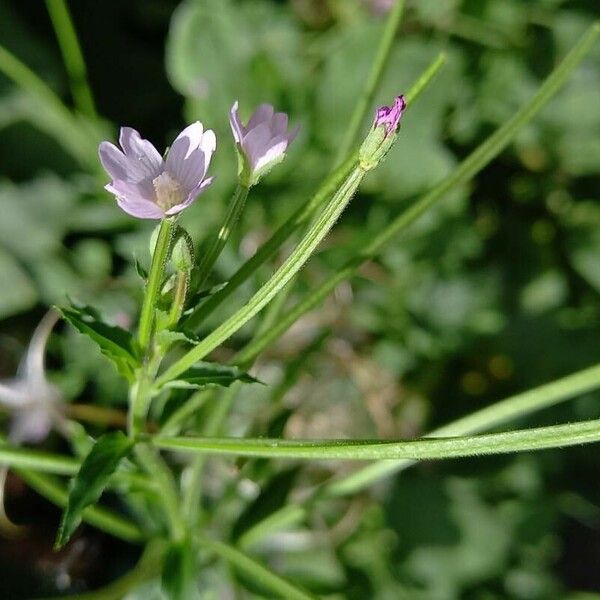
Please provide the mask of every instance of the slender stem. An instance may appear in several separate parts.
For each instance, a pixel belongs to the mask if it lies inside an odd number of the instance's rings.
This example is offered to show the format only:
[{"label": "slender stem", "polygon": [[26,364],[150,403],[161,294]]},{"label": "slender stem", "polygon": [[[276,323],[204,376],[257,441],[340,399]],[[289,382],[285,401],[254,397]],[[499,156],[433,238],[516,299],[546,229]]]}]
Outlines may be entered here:
[{"label": "slender stem", "polygon": [[176,541],[180,541],[184,539],[186,535],[186,531],[180,510],[179,496],[173,474],[156,449],[144,443],[140,443],[135,446],[134,450],[139,462],[150,476],[153,477],[161,491],[160,497],[169,521],[169,526],[171,538]]},{"label": "slender stem", "polygon": [[600,442],[600,419],[560,425],[473,436],[461,436],[439,439],[424,439],[404,441],[356,440],[291,440],[260,438],[154,438],[153,443],[159,448],[182,452],[284,459],[321,460],[335,459],[344,460],[386,460],[390,459],[433,460],[508,453],[555,448]]},{"label": "slender stem", "polygon": [[[189,469],[188,476],[188,485],[183,497],[182,508],[183,515],[186,515],[188,523],[193,527],[197,524],[200,507],[202,486],[202,477],[205,461],[205,457],[201,455],[195,457]],[[222,424],[233,403],[240,386],[236,382],[222,393],[220,398],[215,398],[216,394],[211,390],[214,409],[209,412],[209,416],[203,425],[202,433],[207,436],[213,436],[218,435]]]},{"label": "slender stem", "polygon": [[199,286],[203,285],[210,273],[216,261],[224,247],[242,212],[249,192],[249,188],[240,184],[238,184],[230,202],[229,208],[224,221],[217,235],[212,241],[207,251],[202,258],[197,268],[198,274]]},{"label": "slender stem", "polygon": [[184,310],[187,293],[189,282],[189,272],[185,271],[178,271],[176,276],[175,291],[174,296],[169,315],[168,322],[168,327],[171,328],[175,327],[179,321]]},{"label": "slender stem", "polygon": [[153,395],[153,391],[154,381],[162,356],[149,350],[149,355],[145,358],[141,368],[136,372],[136,381],[130,386],[129,395],[128,432],[130,437],[134,439],[146,428],[146,420],[148,411]]},{"label": "slender stem", "polygon": [[[137,543],[144,541],[144,536],[140,530],[127,519],[105,508],[98,506],[90,506],[83,511],[82,516],[83,520],[96,527],[116,537],[129,542]],[[15,469],[16,473],[34,490],[49,501],[61,507],[65,508],[68,498],[68,489],[50,476],[24,469]]]},{"label": "slender stem", "polygon": [[234,567],[252,578],[253,581],[266,587],[273,593],[287,600],[315,600],[315,596],[304,590],[268,569],[257,561],[243,552],[232,546],[216,540],[212,540],[204,536],[197,536],[198,542],[207,549],[225,560]]},{"label": "slender stem", "polygon": [[354,194],[365,173],[358,165],[346,179],[322,213],[308,232],[285,262],[245,305],[206,338],[171,366],[165,372],[158,380],[158,385],[162,385],[175,378],[203,358],[227,339],[260,311],[286,284],[304,264],[335,223]]},{"label": "slender stem", "polygon": [[164,270],[169,254],[174,226],[174,218],[166,218],[161,221],[154,251],[149,275],[141,311],[138,336],[138,341],[141,349],[145,352],[149,349],[152,336],[154,324],[154,312],[163,279]]},{"label": "slender stem", "polygon": [[71,89],[75,105],[81,113],[93,119],[98,118],[93,98],[87,77],[87,72],[85,63],[74,25],[65,0],[46,0],[46,4],[61,51],[65,67],[69,76]]},{"label": "slender stem", "polygon": [[[347,159],[328,176],[308,203],[302,205],[282,224],[265,244],[258,250],[256,254],[240,267],[236,273],[230,278],[226,286],[213,295],[205,302],[195,309],[185,322],[187,328],[193,330],[259,269],[264,263],[273,258],[283,243],[303,224],[308,222],[316,211],[339,186],[357,164],[357,153]],[[409,90],[406,95],[409,108],[441,68],[445,61],[445,54],[439,54]]]},{"label": "slender stem", "polygon": [[[458,436],[482,432],[557,404],[600,387],[600,364],[513,396],[467,415],[432,431],[427,437]],[[331,482],[325,488],[327,496],[351,494],[372,484],[379,479],[409,467],[414,461],[386,461],[372,464],[342,478]]]},{"label": "slender stem", "polygon": [[[2,443],[0,447],[0,465],[4,465],[13,469],[27,469],[32,471],[48,473],[56,475],[73,476],[78,472],[82,462],[76,458],[29,448],[13,446]],[[124,470],[118,470],[112,475],[109,485],[113,487],[118,487],[123,485],[134,486],[148,490],[155,491],[152,481],[142,475]]]},{"label": "slender stem", "polygon": [[77,473],[81,465],[81,461],[69,456],[63,456],[26,448],[3,445],[0,448],[0,464],[13,468],[23,468],[31,470],[59,475],[71,476]]},{"label": "slender stem", "polygon": [[530,121],[561,87],[569,75],[590,50],[596,41],[600,32],[600,24],[596,23],[587,31],[542,85],[531,100],[465,159],[454,172],[395,219],[355,256],[348,260],[345,265],[286,313],[274,327],[259,338],[254,340],[235,357],[236,364],[251,361],[269,345],[281,336],[296,321],[323,301],[339,283],[352,277],[360,265],[376,256],[386,243],[414,222],[453,189],[467,182],[478,173],[504,149],[523,125]]},{"label": "slender stem", "polygon": [[190,417],[199,410],[214,393],[214,389],[203,389],[192,395],[183,405],[173,412],[165,422],[160,430],[160,435],[171,435],[178,433],[183,423]]},{"label": "slender stem", "polygon": [[[443,426],[429,433],[427,437],[461,435],[485,431],[557,404],[600,387],[600,364],[552,382],[505,399]],[[305,519],[312,504],[319,499],[354,494],[368,487],[384,477],[403,471],[418,462],[410,459],[395,460],[385,460],[376,462],[340,478],[335,478],[316,487],[303,503],[294,505],[290,504],[272,513],[266,518],[247,530],[238,542],[244,547],[249,547],[272,532],[301,522]]]},{"label": "slender stem", "polygon": [[359,137],[361,126],[373,100],[375,94],[388,62],[396,33],[404,10],[404,0],[396,0],[393,8],[389,13],[376,55],[369,74],[353,113],[344,138],[339,148],[337,156],[336,163],[341,162],[350,152]]}]

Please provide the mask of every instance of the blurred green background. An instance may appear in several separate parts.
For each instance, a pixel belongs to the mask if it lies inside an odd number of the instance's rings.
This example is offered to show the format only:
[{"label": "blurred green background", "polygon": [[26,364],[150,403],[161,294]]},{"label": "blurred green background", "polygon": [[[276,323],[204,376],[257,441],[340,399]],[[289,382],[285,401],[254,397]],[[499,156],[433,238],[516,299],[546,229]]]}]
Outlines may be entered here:
[{"label": "blurred green background", "polygon": [[[0,74],[0,376],[11,377],[28,337],[47,306],[71,297],[97,305],[115,322],[132,323],[141,293],[133,258],[147,264],[147,240],[153,224],[124,216],[101,186],[106,182],[95,157],[98,140],[115,138],[118,125],[132,125],[162,149],[186,123],[197,118],[219,135],[212,171],[218,180],[181,219],[197,244],[218,225],[235,182],[236,165],[227,118],[230,105],[238,98],[244,117],[260,102],[269,101],[303,127],[286,160],[253,192],[240,227],[218,263],[214,281],[225,280],[315,188],[330,169],[381,36],[386,2],[374,0],[129,0],[71,1],[100,119],[66,116],[42,95],[29,93]],[[596,47],[553,101],[472,184],[448,196],[315,311],[306,317],[260,359],[255,371],[270,387],[252,386],[237,403],[229,425],[231,434],[280,434],[305,437],[410,437],[509,395],[592,365],[600,359],[600,47]],[[331,598],[515,599],[590,598],[573,592],[600,592],[600,450],[596,446],[524,455],[423,464],[356,497],[321,507],[304,527],[275,537],[259,551],[282,573]],[[422,0],[409,2],[376,103],[385,103],[408,87],[441,49],[449,55],[445,68],[405,116],[400,140],[382,168],[370,176],[341,221],[302,274],[289,297],[290,304],[343,263],[347,256],[440,179],[531,96],[546,75],[600,12],[598,1]],[[136,552],[86,527],[63,554],[50,553],[56,514],[12,477],[7,488],[8,511],[38,524],[24,540],[0,542],[0,593],[4,599],[96,587],[131,566]],[[214,460],[207,498],[223,516],[223,536],[236,537],[254,521],[346,465],[237,464]],[[72,104],[66,72],[44,4],[38,0],[5,0],[0,6],[0,44],[33,69],[68,105]],[[86,339],[63,327],[48,349],[52,374],[70,402],[124,406],[125,386]],[[548,424],[600,416],[597,392],[536,416],[527,423]],[[243,598],[230,574],[214,565],[200,573],[210,598]],[[210,320],[207,329],[242,303],[273,269],[271,264]],[[217,354],[225,359],[252,334],[248,326]],[[49,439],[48,448],[62,448],[59,440]]]}]

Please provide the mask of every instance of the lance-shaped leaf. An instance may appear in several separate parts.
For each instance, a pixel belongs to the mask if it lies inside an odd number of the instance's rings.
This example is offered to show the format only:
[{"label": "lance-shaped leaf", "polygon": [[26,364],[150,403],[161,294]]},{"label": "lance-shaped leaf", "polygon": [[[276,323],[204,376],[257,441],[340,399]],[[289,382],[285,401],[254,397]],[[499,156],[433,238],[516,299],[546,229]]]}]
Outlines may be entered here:
[{"label": "lance-shaped leaf", "polygon": [[110,325],[104,322],[96,310],[87,306],[72,306],[58,308],[64,318],[80,332],[86,335],[96,343],[102,353],[114,363],[118,371],[129,381],[133,381],[134,372],[140,365],[133,337],[131,333],[117,326]]},{"label": "lance-shaped leaf", "polygon": [[183,373],[175,380],[170,381],[163,387],[177,388],[198,389],[210,385],[216,385],[226,387],[237,381],[245,383],[260,383],[259,381],[238,367],[207,362],[199,362]]},{"label": "lance-shaped leaf", "polygon": [[200,597],[196,588],[196,563],[195,554],[193,546],[189,540],[182,540],[184,541],[172,543],[165,555],[161,577],[161,586],[163,593],[168,600],[190,600]]},{"label": "lance-shaped leaf", "polygon": [[100,437],[87,455],[75,477],[71,481],[68,499],[59,528],[55,545],[57,549],[65,545],[81,521],[81,514],[86,507],[96,502],[100,497],[109,480],[121,461],[129,452],[134,444],[122,431],[107,433]]}]

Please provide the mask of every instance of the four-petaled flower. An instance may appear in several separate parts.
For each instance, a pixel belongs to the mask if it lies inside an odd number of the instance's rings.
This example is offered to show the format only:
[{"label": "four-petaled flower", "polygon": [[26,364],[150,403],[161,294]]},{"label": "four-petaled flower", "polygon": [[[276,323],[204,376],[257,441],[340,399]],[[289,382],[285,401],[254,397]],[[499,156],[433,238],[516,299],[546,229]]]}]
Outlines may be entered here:
[{"label": "four-petaled flower", "polygon": [[287,149],[298,133],[299,126],[288,132],[288,115],[281,112],[276,113],[273,106],[269,104],[261,104],[255,111],[246,125],[241,122],[238,111],[238,101],[233,104],[230,113],[230,125],[234,136],[240,159],[240,178],[243,184],[249,186],[253,185],[275,165],[283,160]]},{"label": "four-petaled flower", "polygon": [[393,104],[390,106],[383,106],[377,109],[373,127],[377,128],[381,126],[385,126],[387,136],[396,131],[399,125],[402,116],[407,104],[404,95],[401,94],[395,98]]},{"label": "four-petaled flower", "polygon": [[51,310],[44,317],[35,330],[25,355],[20,364],[15,378],[0,382],[0,403],[12,413],[12,420],[10,428],[10,440],[14,443],[29,442],[34,443],[44,440],[54,425],[60,425],[63,418],[61,410],[61,395],[58,389],[47,380],[45,373],[45,348],[52,329],[58,320],[57,311]]},{"label": "four-petaled flower", "polygon": [[205,178],[212,155],[216,148],[216,139],[213,130],[204,130],[201,122],[195,122],[184,129],[175,140],[164,160],[151,142],[142,138],[136,130],[128,127],[121,127],[119,141],[122,151],[110,142],[101,142],[99,149],[100,162],[113,180],[104,188],[115,195],[119,206],[126,212],[134,217],[146,219],[160,219],[178,214],[193,202],[197,197],[212,181],[213,177]]}]

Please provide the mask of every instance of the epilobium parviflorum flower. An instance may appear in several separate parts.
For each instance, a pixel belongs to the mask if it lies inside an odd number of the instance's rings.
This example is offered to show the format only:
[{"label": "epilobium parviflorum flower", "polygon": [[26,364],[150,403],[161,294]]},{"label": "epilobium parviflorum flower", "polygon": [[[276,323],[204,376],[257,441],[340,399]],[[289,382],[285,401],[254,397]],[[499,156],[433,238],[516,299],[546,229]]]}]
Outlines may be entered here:
[{"label": "epilobium parviflorum flower", "polygon": [[103,141],[99,147],[100,162],[113,180],[104,188],[115,195],[119,206],[126,212],[135,217],[145,219],[160,219],[178,214],[195,200],[198,196],[212,181],[213,177],[205,178],[212,155],[216,148],[216,137],[212,130],[205,130],[200,122],[195,122],[184,129],[174,141],[164,160],[151,142],[142,138],[136,130],[128,127],[121,127],[119,141],[122,150],[110,142]]},{"label": "epilobium parviflorum flower", "polygon": [[20,364],[15,378],[0,382],[0,404],[13,413],[9,437],[13,443],[27,442],[34,443],[42,441],[48,435],[54,424],[59,423],[62,418],[61,405],[61,395],[58,389],[47,380],[45,373],[45,350],[51,331],[58,319],[57,311],[51,310],[44,317],[35,330],[25,355]]},{"label": "epilobium parviflorum flower", "polygon": [[403,95],[398,95],[391,106],[383,106],[377,109],[373,125],[371,130],[362,145],[359,152],[359,160],[362,168],[369,170],[373,169],[385,156],[393,144],[394,138],[400,127],[401,119],[407,106],[406,100]]},{"label": "epilobium parviflorum flower", "polygon": [[288,115],[282,112],[276,112],[271,104],[261,104],[255,111],[245,126],[241,121],[238,111],[238,101],[233,104],[230,113],[230,124],[235,140],[238,153],[240,182],[247,187],[254,185],[277,164],[284,159],[288,147],[298,134],[299,126],[288,132]]}]

